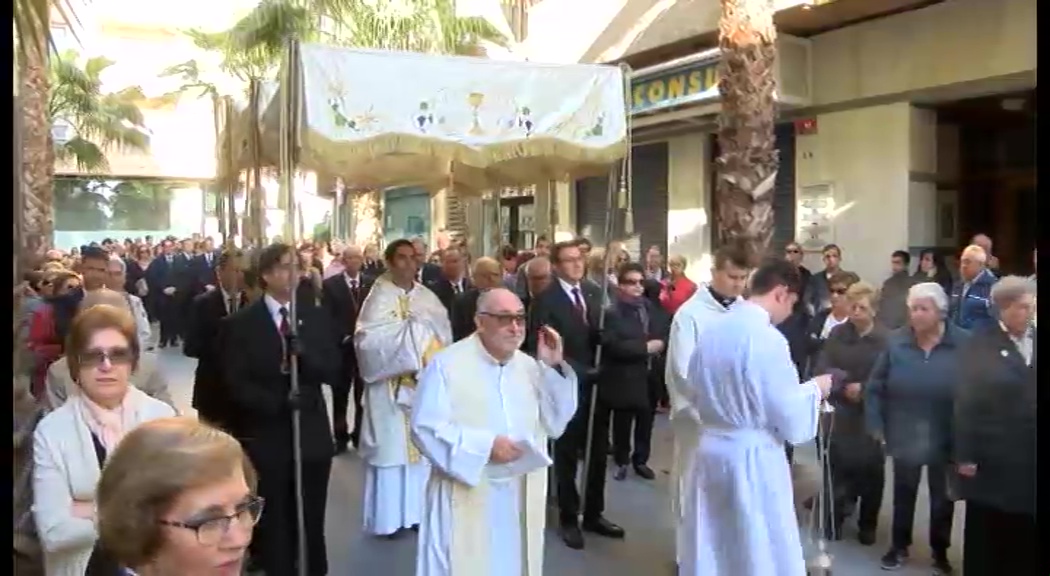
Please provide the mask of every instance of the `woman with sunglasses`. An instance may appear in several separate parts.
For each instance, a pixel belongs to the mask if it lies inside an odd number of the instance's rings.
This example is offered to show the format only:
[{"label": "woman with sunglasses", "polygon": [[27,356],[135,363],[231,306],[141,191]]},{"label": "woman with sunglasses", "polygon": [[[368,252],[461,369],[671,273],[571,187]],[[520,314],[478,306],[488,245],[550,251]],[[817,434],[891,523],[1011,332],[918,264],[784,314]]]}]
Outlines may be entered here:
[{"label": "woman with sunglasses", "polygon": [[95,490],[104,464],[125,434],[143,422],[176,415],[172,407],[147,395],[130,384],[131,375],[139,360],[140,353],[134,320],[128,312],[111,306],[99,305],[84,310],[74,318],[67,337],[66,354],[70,376],[77,385],[77,393],[70,396],[65,403],[42,419],[34,433],[33,513],[44,554],[47,576],[115,576],[119,570],[113,558],[97,546]]},{"label": "woman with sunglasses", "polygon": [[830,302],[830,307],[815,314],[809,324],[807,332],[805,367],[803,375],[807,378],[814,374],[814,367],[825,342],[834,328],[847,322],[850,316],[851,305],[846,293],[851,286],[860,280],[853,272],[840,271],[831,275],[827,282],[827,292]]},{"label": "woman with sunglasses", "polygon": [[98,486],[99,534],[103,546],[120,564],[139,576],[241,576],[254,527],[263,511],[263,500],[255,495],[256,474],[238,442],[227,434],[190,418],[166,418],[147,422],[129,433],[108,462]]}]

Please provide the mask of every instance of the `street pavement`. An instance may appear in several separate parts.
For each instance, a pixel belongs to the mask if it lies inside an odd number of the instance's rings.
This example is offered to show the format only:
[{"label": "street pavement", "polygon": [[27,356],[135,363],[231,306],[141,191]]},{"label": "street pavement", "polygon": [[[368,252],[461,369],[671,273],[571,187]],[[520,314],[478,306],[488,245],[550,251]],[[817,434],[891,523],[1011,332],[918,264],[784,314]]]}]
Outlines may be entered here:
[{"label": "street pavement", "polygon": [[[654,433],[652,466],[659,476],[652,482],[630,476],[620,483],[609,477],[606,494],[607,518],[623,526],[627,534],[623,542],[590,536],[585,551],[573,551],[564,546],[553,529],[548,530],[545,574],[552,576],[599,574],[610,576],[669,576],[674,573],[673,558],[674,534],[667,501],[671,446],[671,438],[666,418],[661,418]],[[333,465],[329,493],[326,535],[331,576],[369,575],[414,576],[415,537],[412,533],[393,541],[369,537],[361,532],[363,478],[362,461],[351,451],[337,457]],[[834,576],[871,576],[883,573],[878,566],[879,557],[886,551],[889,541],[891,493],[888,482],[875,546],[865,547],[856,542],[856,528],[847,522],[845,539],[829,544],[833,560]],[[178,349],[160,350],[161,366],[169,380],[172,394],[182,413],[193,414],[190,402],[195,361],[182,356]],[[931,575],[932,571],[927,536],[928,503],[924,481],[916,509],[915,534],[911,560],[898,574],[905,576]],[[963,505],[958,503],[950,558],[959,574],[961,566]],[[816,459],[812,447],[803,447],[796,451],[796,458]]]}]

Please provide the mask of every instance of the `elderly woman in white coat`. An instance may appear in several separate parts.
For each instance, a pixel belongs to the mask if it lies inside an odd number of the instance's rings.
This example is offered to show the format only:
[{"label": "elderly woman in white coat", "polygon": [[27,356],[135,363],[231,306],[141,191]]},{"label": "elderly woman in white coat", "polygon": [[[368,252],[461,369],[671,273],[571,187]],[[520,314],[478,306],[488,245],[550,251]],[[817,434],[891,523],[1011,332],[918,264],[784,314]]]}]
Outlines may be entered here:
[{"label": "elderly woman in white coat", "polygon": [[70,374],[80,391],[40,421],[34,433],[33,514],[44,555],[46,576],[83,576],[88,573],[116,573],[120,569],[104,550],[96,548],[95,491],[103,464],[126,433],[142,422],[176,415],[172,407],[147,395],[130,384],[130,377],[139,359],[140,349],[134,320],[128,312],[111,306],[99,305],[80,312],[74,320],[68,336],[67,355]]}]

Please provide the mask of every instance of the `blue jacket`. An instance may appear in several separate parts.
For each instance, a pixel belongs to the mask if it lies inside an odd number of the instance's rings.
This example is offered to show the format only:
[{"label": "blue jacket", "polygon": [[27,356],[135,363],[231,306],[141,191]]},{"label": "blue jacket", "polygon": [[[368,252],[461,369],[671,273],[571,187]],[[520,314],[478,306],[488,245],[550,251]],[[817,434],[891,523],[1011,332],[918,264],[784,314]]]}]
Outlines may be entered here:
[{"label": "blue jacket", "polygon": [[998,316],[993,308],[990,298],[990,292],[997,279],[993,273],[985,268],[969,285],[969,289],[963,298],[963,292],[966,288],[966,283],[958,282],[954,287],[951,295],[950,318],[952,323],[957,326],[969,330],[973,330],[996,325]]},{"label": "blue jacket", "polygon": [[883,437],[890,456],[912,464],[922,464],[944,462],[951,458],[952,426],[955,392],[959,382],[962,346],[971,334],[967,331],[947,323],[942,340],[928,355],[918,347],[910,326],[893,331],[888,337],[886,350],[879,357],[864,388],[865,422],[869,433]]}]

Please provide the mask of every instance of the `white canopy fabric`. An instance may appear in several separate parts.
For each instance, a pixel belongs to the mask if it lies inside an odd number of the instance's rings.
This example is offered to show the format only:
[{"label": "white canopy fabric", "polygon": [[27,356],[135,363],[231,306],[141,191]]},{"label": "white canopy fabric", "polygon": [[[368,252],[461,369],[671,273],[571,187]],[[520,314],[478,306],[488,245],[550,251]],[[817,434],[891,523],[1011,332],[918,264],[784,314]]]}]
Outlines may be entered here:
[{"label": "white canopy fabric", "polygon": [[[400,186],[446,187],[451,179],[458,194],[474,194],[502,187],[605,174],[610,166],[625,155],[628,144],[623,71],[618,67],[599,65],[556,65],[342,48],[303,43],[299,51],[302,111],[300,169],[341,177],[349,188],[382,188]],[[264,163],[272,166],[277,158],[279,116],[277,89],[263,88],[259,119]],[[235,136],[232,163],[219,163],[236,171],[247,169],[248,119],[242,111],[229,125]]]}]

